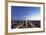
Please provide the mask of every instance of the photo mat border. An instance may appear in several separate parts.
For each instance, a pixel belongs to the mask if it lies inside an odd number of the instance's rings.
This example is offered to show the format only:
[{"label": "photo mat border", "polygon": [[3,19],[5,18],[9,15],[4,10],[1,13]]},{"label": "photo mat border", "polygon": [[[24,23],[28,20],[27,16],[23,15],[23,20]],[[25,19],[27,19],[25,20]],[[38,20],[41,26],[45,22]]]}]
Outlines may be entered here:
[{"label": "photo mat border", "polygon": [[[10,1],[6,0],[5,3],[5,35],[10,34],[19,34],[30,33],[36,33],[45,32],[45,3],[37,2],[29,2],[17,1]],[[20,32],[16,33],[8,33],[8,5],[9,1],[11,4],[12,2],[15,3],[15,2],[20,3],[24,3],[35,4],[43,4],[43,9],[44,7],[43,12],[44,10],[43,15],[43,21],[44,19],[43,24],[43,31],[39,31],[31,32],[22,32],[18,33]]]},{"label": "photo mat border", "polygon": [[[34,4],[22,3],[10,3],[9,1],[8,6],[8,31],[9,33],[16,32],[20,32],[18,31],[22,32],[27,32],[32,31],[30,32],[39,31],[43,31],[43,5],[41,4]],[[39,20],[42,21],[40,22],[41,26],[40,28],[27,28],[21,29],[23,28],[19,29],[18,28],[16,29],[11,29],[11,6],[21,6],[32,7],[40,7],[40,14],[41,12],[40,16],[41,15]],[[33,16],[31,20],[33,19],[34,21]],[[31,19],[26,19],[29,20]],[[35,29],[35,30],[34,31],[34,29]],[[38,30],[37,31],[37,29],[38,29]],[[22,30],[23,30],[24,31],[22,31]]]}]

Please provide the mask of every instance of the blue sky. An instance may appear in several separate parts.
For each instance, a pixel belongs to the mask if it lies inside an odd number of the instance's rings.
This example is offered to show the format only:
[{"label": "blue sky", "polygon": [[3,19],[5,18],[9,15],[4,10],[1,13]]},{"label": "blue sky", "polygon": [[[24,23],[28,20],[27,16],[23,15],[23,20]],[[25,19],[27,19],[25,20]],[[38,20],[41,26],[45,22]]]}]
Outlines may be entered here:
[{"label": "blue sky", "polygon": [[40,7],[30,7],[18,6],[11,6],[11,17],[14,17],[14,20],[37,20],[35,19],[39,20],[40,18]]}]

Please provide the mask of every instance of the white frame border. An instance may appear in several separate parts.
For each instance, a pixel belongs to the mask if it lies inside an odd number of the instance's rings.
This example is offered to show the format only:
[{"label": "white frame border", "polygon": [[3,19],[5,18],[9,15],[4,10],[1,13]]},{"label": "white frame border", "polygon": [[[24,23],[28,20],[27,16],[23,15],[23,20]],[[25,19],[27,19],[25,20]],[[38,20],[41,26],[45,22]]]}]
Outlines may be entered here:
[{"label": "white frame border", "polygon": [[[8,33],[16,32],[30,32],[34,31],[32,32],[37,31],[43,31],[43,5],[42,4],[32,4],[32,5],[31,4],[24,3],[26,4],[20,3],[8,3]],[[41,28],[31,28],[27,29],[29,28],[23,29],[11,29],[11,10],[10,12],[11,8],[11,4],[13,6],[25,6],[23,5],[27,6],[31,6],[30,5],[32,6],[33,5],[34,8],[35,5],[36,7],[40,6],[41,8]],[[24,31],[22,31],[22,30],[23,30]]]}]

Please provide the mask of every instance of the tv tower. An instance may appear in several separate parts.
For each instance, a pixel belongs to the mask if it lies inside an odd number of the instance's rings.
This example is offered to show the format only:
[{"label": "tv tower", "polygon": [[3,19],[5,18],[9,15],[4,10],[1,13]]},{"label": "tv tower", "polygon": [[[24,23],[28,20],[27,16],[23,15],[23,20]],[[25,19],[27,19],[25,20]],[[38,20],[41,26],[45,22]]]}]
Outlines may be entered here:
[{"label": "tv tower", "polygon": [[11,23],[13,29],[14,25],[14,18],[12,16],[12,25]]}]

